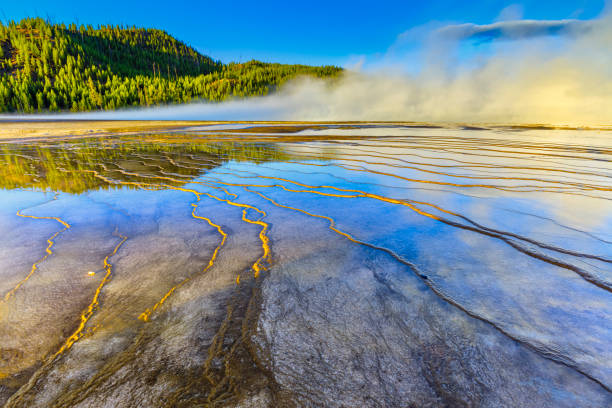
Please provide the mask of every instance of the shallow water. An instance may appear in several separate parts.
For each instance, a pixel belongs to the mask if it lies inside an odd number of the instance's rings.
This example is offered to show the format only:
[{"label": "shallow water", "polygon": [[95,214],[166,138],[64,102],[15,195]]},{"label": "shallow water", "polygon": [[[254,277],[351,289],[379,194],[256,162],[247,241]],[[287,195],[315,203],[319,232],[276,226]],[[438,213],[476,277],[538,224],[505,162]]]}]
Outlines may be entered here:
[{"label": "shallow water", "polygon": [[4,143],[0,162],[0,401],[10,407],[53,406],[466,406],[603,407],[612,402],[612,132],[539,129],[466,129],[403,125],[353,124],[273,126],[246,124],[197,128],[179,132]]}]

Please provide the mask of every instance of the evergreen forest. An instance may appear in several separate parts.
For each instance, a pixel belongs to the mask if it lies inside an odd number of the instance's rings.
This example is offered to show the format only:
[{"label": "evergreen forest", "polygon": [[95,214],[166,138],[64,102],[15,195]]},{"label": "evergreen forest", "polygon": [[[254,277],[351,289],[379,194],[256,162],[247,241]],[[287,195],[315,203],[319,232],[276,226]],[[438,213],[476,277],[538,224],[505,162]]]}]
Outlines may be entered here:
[{"label": "evergreen forest", "polygon": [[288,80],[301,76],[321,78],[333,78],[341,75],[342,69],[334,66],[291,65],[253,61],[242,63],[224,63],[202,54],[162,30],[108,25],[96,27],[72,24],[52,24],[40,18],[29,18],[16,22],[0,23],[0,112],[83,111],[188,102],[198,100],[217,102],[227,99],[266,95],[276,90]]}]

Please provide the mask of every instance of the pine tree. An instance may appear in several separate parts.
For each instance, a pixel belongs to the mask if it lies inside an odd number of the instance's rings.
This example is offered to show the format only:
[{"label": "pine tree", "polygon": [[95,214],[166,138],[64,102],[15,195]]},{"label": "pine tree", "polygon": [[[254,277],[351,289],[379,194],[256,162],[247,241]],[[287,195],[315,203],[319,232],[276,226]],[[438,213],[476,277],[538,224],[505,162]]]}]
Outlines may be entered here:
[{"label": "pine tree", "polygon": [[124,106],[184,102],[196,99],[219,101],[235,96],[263,95],[277,88],[290,79],[300,75],[307,75],[324,78],[338,76],[342,69],[335,67],[314,67],[298,65],[267,64],[256,61],[240,64],[223,64],[199,53],[192,48],[159,30],[132,27],[102,26],[52,25],[41,19],[25,19],[18,23],[11,21],[6,25],[0,24],[0,111],[14,111],[29,112],[42,109],[61,110],[113,109]]}]

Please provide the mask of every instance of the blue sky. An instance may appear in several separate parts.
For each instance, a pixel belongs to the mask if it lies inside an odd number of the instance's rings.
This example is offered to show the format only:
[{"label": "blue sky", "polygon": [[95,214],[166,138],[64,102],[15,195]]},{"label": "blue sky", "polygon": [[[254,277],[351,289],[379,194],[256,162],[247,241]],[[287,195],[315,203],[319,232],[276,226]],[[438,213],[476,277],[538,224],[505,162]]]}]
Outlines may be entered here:
[{"label": "blue sky", "polygon": [[234,0],[216,1],[126,1],[108,0],[96,1],[13,1],[3,0],[0,4],[0,19],[18,19],[28,16],[50,17],[55,22],[78,22],[82,24],[124,24],[160,28],[201,51],[223,61],[256,59],[289,63],[350,65],[361,58],[384,54],[403,32],[430,24],[450,24],[465,23],[488,24],[500,19],[500,13],[507,18],[519,18],[541,20],[576,19],[592,19],[601,13],[605,6],[605,0],[541,0],[505,1],[497,0],[479,1],[441,0],[419,1],[325,1],[313,0],[306,2],[278,1],[238,1]]}]

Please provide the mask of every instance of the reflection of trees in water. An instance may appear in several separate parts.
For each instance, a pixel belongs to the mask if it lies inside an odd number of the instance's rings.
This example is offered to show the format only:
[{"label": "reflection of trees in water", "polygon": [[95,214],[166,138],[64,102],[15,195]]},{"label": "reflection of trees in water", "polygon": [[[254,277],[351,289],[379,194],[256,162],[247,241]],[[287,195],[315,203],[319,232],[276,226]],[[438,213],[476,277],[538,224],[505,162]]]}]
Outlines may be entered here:
[{"label": "reflection of trees in water", "polygon": [[[268,133],[305,130],[302,126],[252,128],[239,137],[225,130],[203,134],[158,134],[53,142],[8,145],[2,153],[4,184],[81,193],[94,188],[168,189],[177,193],[165,198],[158,191],[140,196],[124,195],[126,211],[134,208],[134,217],[118,218],[113,244],[100,255],[105,274],[93,294],[81,291],[86,308],[61,312],[81,322],[76,329],[67,327],[60,347],[48,342],[51,358],[32,376],[14,363],[9,369],[23,376],[6,406],[31,406],[47,397],[46,406],[96,405],[116,397],[122,406],[226,406],[261,390],[272,390],[275,406],[310,405],[331,406],[349,383],[343,406],[362,406],[355,399],[366,397],[382,406],[504,406],[509,404],[548,406],[567,406],[538,391],[565,388],[568,395],[585,395],[594,401],[609,392],[603,365],[581,358],[590,350],[605,350],[605,336],[582,336],[600,325],[594,313],[606,313],[601,288],[609,292],[609,282],[595,268],[612,262],[585,241],[585,253],[549,239],[555,233],[567,241],[568,231],[602,242],[594,235],[556,223],[545,237],[519,225],[526,219],[500,217],[489,197],[508,198],[511,192],[533,202],[534,194],[580,194],[586,202],[609,190],[606,180],[593,167],[590,148],[569,149],[566,145],[521,145],[511,140],[437,136],[375,139],[292,134],[272,135]],[[57,262],[58,283],[46,283],[42,293],[64,293],[65,264]],[[46,296],[37,296],[32,284],[15,286],[42,311]],[[115,223],[103,211],[104,223],[76,224],[65,241],[97,226]],[[267,161],[290,162],[288,166],[242,164],[206,173],[229,160],[263,163]],[[85,253],[85,240],[74,241],[64,255],[60,246],[54,257]],[[597,287],[567,277],[570,270]],[[13,314],[30,311],[14,302]],[[472,208],[491,210],[485,219]],[[71,318],[44,319],[62,325]],[[25,356],[34,354],[27,341],[23,347]],[[360,376],[365,379],[357,388],[349,386]],[[73,200],[62,209],[78,211]],[[90,373],[73,381],[80,368]],[[539,378],[533,389],[524,378]],[[43,338],[38,327],[32,337]],[[92,336],[72,347],[80,337]]]},{"label": "reflection of trees in water", "polygon": [[[23,188],[58,191],[78,194],[92,189],[139,188],[135,185],[123,184],[112,184],[95,175],[91,170],[120,182],[132,182],[151,181],[151,177],[171,177],[172,181],[167,179],[163,183],[174,185],[182,185],[227,161],[248,161],[257,163],[287,160],[289,156],[272,143],[223,141],[213,142],[195,139],[186,143],[184,137],[178,138],[166,135],[151,135],[152,141],[147,136],[137,137],[87,139],[31,144],[7,144],[2,147],[0,155],[0,188],[10,189]],[[137,173],[145,177],[134,175],[129,172]]]}]

